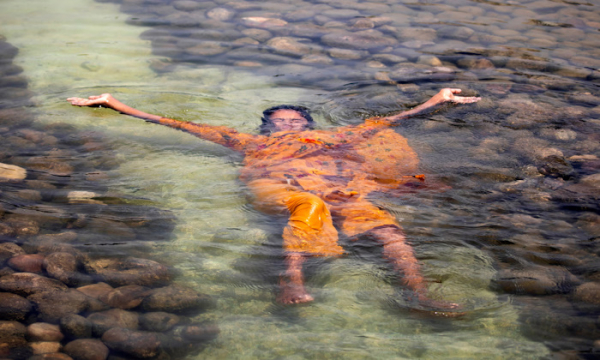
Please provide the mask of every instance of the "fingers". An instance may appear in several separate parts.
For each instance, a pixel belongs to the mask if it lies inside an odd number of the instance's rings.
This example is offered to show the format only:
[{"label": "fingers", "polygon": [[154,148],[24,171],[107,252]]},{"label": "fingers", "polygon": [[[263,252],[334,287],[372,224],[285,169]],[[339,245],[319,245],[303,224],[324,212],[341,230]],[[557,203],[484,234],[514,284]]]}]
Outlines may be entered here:
[{"label": "fingers", "polygon": [[477,101],[481,100],[481,97],[467,97],[455,96],[451,101],[455,103],[463,104],[479,102]]}]

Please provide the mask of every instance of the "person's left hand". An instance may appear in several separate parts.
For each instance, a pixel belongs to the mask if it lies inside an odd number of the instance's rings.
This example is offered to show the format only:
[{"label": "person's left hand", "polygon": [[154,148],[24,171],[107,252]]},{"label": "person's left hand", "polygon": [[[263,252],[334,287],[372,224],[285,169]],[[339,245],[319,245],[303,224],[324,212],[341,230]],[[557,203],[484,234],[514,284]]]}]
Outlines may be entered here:
[{"label": "person's left hand", "polygon": [[478,102],[482,97],[470,97],[456,96],[456,94],[460,94],[462,91],[461,89],[453,88],[443,88],[439,93],[434,96],[434,98],[437,104],[441,104],[446,102],[450,102],[462,104],[473,103]]}]

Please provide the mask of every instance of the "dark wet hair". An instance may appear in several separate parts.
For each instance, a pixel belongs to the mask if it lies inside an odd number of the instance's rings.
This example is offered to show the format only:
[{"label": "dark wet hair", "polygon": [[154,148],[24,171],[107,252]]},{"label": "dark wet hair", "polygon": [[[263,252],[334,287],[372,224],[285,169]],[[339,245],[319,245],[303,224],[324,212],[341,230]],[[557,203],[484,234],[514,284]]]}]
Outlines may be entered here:
[{"label": "dark wet hair", "polygon": [[307,129],[313,129],[316,124],[314,121],[307,108],[301,106],[289,105],[278,105],[267,109],[263,111],[262,122],[259,128],[260,134],[265,135],[269,135],[273,131],[274,127],[273,123],[270,121],[270,117],[278,110],[292,110],[298,112],[302,117],[308,121]]}]

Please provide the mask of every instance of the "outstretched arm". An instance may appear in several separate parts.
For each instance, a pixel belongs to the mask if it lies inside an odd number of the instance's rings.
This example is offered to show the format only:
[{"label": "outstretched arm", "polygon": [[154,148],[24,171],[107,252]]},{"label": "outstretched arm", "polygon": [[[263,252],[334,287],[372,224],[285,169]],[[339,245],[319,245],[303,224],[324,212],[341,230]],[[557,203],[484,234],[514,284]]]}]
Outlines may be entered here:
[{"label": "outstretched arm", "polygon": [[143,119],[146,121],[166,126],[187,132],[200,138],[226,146],[240,152],[245,152],[249,146],[255,145],[260,142],[259,136],[241,133],[239,133],[235,130],[224,126],[215,126],[171,119],[152,114],[146,113],[126,105],[114,98],[111,94],[106,93],[98,96],[91,96],[87,99],[74,97],[66,99],[74,106],[104,106],[120,112],[124,114]]},{"label": "outstretched arm", "polygon": [[420,114],[428,110],[430,110],[441,104],[449,102],[461,104],[474,103],[482,99],[479,97],[468,97],[458,96],[455,94],[460,94],[462,90],[454,88],[443,88],[440,92],[424,103],[412,109],[399,114],[383,118],[391,123]]},{"label": "outstretched arm", "polygon": [[74,97],[66,99],[74,106],[104,106],[120,112],[124,114],[140,118],[152,122],[158,122],[161,118],[161,116],[146,113],[128,106],[115,99],[110,93],[105,93],[97,96],[91,96],[87,99]]}]

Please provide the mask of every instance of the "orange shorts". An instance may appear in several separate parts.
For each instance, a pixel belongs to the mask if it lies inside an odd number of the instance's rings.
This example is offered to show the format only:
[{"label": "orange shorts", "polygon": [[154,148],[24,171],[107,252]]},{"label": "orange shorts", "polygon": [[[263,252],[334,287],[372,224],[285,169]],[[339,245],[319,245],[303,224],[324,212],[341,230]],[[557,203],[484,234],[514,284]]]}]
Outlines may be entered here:
[{"label": "orange shorts", "polygon": [[394,216],[372,204],[360,194],[342,189],[336,189],[332,191],[333,196],[326,196],[329,201],[325,201],[320,197],[304,190],[298,186],[290,185],[283,180],[271,179],[260,179],[249,182],[248,186],[252,193],[254,206],[261,211],[272,214],[289,214],[289,219],[283,233],[284,251],[309,253],[313,255],[330,256],[342,255],[345,251],[338,245],[338,233],[335,227],[333,218],[341,231],[348,236],[354,236],[378,227],[391,225],[400,227]]}]

